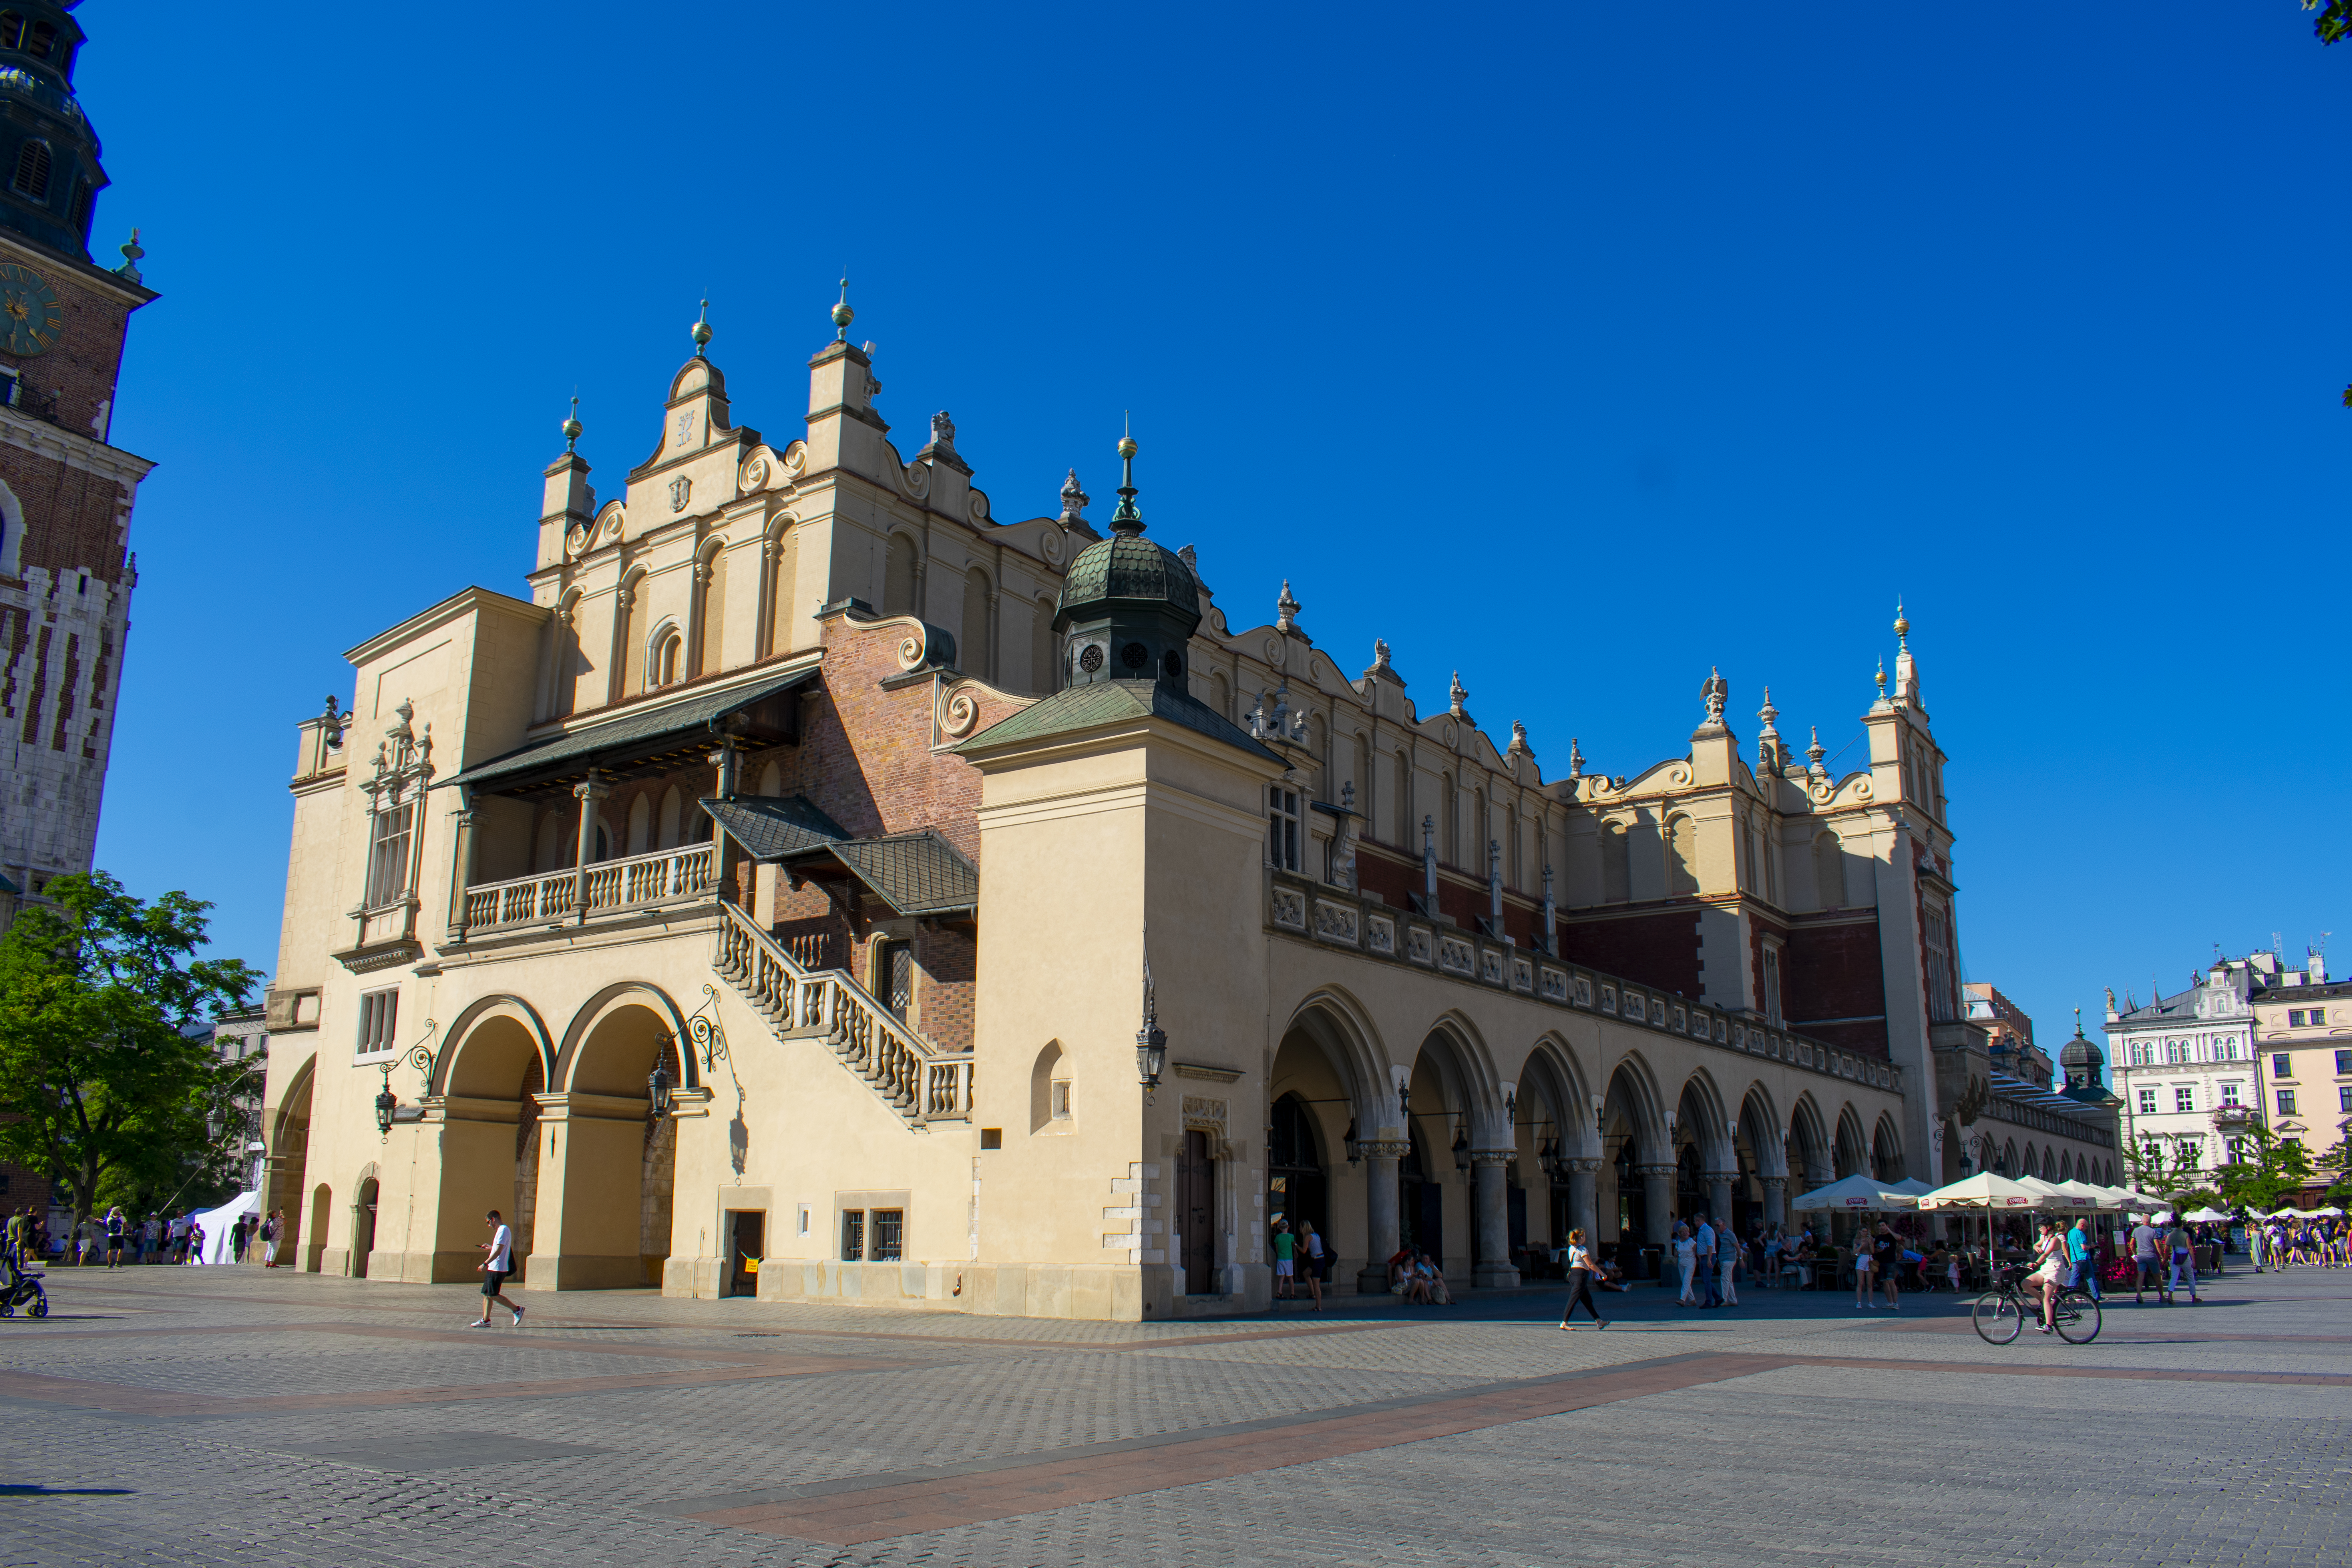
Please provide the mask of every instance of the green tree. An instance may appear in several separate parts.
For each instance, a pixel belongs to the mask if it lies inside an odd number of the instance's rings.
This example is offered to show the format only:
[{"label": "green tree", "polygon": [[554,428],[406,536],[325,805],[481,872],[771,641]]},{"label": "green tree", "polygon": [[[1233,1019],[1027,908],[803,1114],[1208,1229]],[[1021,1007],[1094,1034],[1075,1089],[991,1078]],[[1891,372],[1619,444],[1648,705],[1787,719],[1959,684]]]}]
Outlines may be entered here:
[{"label": "green tree", "polygon": [[2277,1208],[2286,1196],[2309,1184],[2315,1173],[2310,1155],[2299,1141],[2280,1136],[2256,1122],[2232,1137],[2233,1160],[2215,1169],[2215,1184],[2224,1206],[2264,1212]]},{"label": "green tree", "polygon": [[135,1189],[173,1170],[218,1173],[235,1158],[214,1130],[233,1121],[232,1096],[254,1061],[221,1063],[203,1023],[225,1007],[241,1005],[261,976],[240,961],[194,958],[205,940],[207,903],[173,890],[149,903],[130,896],[115,878],[98,872],[56,878],[44,889],[49,901],[23,907],[0,945],[0,1151],[69,1188],[78,1222],[96,1213],[100,1191]]},{"label": "green tree", "polygon": [[2332,45],[2352,35],[2352,0],[2303,0],[2303,8],[2308,12],[2318,12],[2314,21],[2314,34],[2323,45]]}]

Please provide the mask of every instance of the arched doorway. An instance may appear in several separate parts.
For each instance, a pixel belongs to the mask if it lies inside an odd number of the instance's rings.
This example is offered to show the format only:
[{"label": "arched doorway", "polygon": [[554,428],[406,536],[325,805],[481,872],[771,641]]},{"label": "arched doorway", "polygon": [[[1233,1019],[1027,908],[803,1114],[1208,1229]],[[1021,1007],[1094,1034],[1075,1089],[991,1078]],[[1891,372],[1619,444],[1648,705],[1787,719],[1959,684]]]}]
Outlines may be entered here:
[{"label": "arched doorway", "polygon": [[1302,1222],[1310,1223],[1319,1235],[1329,1232],[1327,1171],[1321,1154],[1313,1111],[1301,1096],[1289,1092],[1277,1099],[1271,1117],[1268,1150],[1268,1226],[1276,1219],[1287,1219],[1294,1234],[1300,1233]]},{"label": "arched doorway", "polygon": [[[281,1266],[295,1266],[303,1254],[296,1250],[312,1241],[315,1233],[305,1226],[304,1201],[307,1180],[307,1149],[315,1072],[315,1057],[298,1070],[269,1126],[265,1209],[282,1215],[282,1233],[278,1237],[276,1255]],[[322,1226],[315,1234],[318,1243],[323,1245]]]},{"label": "arched doorway", "polygon": [[541,1150],[537,1097],[546,1088],[541,1033],[536,1016],[512,998],[495,998],[489,1010],[471,1020],[461,1016],[443,1074],[442,1092],[447,1097],[441,1134],[443,1157],[434,1276],[437,1280],[473,1278],[487,1210],[498,1209],[512,1233],[513,1284],[526,1282],[534,1245]]},{"label": "arched doorway", "polygon": [[369,1258],[373,1248],[379,1184],[375,1176],[370,1175],[360,1183],[353,1207],[352,1234],[350,1270],[352,1278],[363,1279],[368,1276]]},{"label": "arched doorway", "polygon": [[1401,1245],[1405,1248],[1426,1252],[1442,1262],[1444,1255],[1444,1209],[1442,1186],[1430,1173],[1423,1140],[1416,1121],[1407,1122],[1409,1151],[1399,1165]]},{"label": "arched doorway", "polygon": [[[1285,1175],[1319,1165],[1321,1208],[1306,1207],[1333,1259],[1332,1279],[1355,1280],[1360,1289],[1385,1289],[1385,1261],[1396,1250],[1396,1183],[1388,1159],[1364,1159],[1361,1144],[1384,1147],[1384,1129],[1393,1121],[1396,1101],[1371,1043],[1370,1026],[1349,996],[1322,992],[1303,1004],[1282,1036],[1267,1080],[1269,1145],[1275,1142],[1276,1107],[1288,1106],[1305,1136],[1284,1135],[1289,1150]],[[1284,1198],[1298,1208],[1303,1197],[1286,1185]],[[1376,1187],[1380,1213],[1372,1212]]]},{"label": "arched doorway", "polygon": [[660,1285],[671,1246],[677,1123],[650,1114],[648,1079],[659,1060],[675,1084],[684,1084],[669,1008],[642,999],[646,988],[631,986],[590,1006],[593,1018],[571,1049],[562,1114],[542,1109],[536,1140],[541,1165],[534,1207],[534,1257],[528,1265],[531,1289],[593,1289]]}]

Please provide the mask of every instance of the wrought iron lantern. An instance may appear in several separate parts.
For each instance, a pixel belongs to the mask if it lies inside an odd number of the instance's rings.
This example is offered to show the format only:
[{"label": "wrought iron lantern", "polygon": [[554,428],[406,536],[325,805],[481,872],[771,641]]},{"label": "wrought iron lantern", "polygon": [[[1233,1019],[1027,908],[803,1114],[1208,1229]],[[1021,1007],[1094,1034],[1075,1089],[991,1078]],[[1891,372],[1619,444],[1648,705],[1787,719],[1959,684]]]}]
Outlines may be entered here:
[{"label": "wrought iron lantern", "polygon": [[1471,1163],[1465,1128],[1457,1121],[1456,1136],[1452,1145],[1452,1151],[1455,1166],[1458,1173],[1467,1173]]},{"label": "wrought iron lantern", "polygon": [[382,1135],[386,1140],[399,1102],[396,1096],[389,1089],[388,1080],[374,1100],[376,1120]]},{"label": "wrought iron lantern", "polygon": [[1343,1142],[1346,1158],[1351,1167],[1360,1164],[1361,1156],[1356,1120],[1352,1117],[1345,1131]]},{"label": "wrought iron lantern", "polygon": [[658,1059],[648,1077],[650,1116],[656,1118],[667,1116],[672,1109],[672,1080],[667,1069],[666,1061]]},{"label": "wrought iron lantern", "polygon": [[1141,1085],[1147,1091],[1155,1090],[1160,1086],[1166,1061],[1166,1036],[1153,1022],[1147,1022],[1147,1026],[1139,1030],[1137,1037],[1137,1066]]}]

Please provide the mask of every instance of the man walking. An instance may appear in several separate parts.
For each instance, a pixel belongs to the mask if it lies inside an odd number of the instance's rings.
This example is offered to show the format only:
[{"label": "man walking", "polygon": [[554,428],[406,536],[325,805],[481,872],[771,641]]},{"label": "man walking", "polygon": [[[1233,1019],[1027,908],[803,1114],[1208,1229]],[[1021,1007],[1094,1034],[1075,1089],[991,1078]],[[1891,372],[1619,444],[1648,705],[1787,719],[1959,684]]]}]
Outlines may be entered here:
[{"label": "man walking", "polygon": [[1703,1285],[1705,1299],[1701,1303],[1702,1310],[1721,1307],[1722,1300],[1717,1275],[1717,1236],[1705,1210],[1695,1212],[1695,1241],[1697,1277]]},{"label": "man walking", "polygon": [[2072,1270],[2070,1283],[2074,1289],[2084,1290],[2095,1303],[2101,1299],[2095,1259],[2091,1252],[2091,1219],[2081,1216],[2067,1233],[2067,1244]]},{"label": "man walking", "polygon": [[2177,1218],[2168,1237],[2170,1247],[2170,1293],[2177,1296],[2182,1287],[2184,1275],[2191,1304],[2198,1304],[2197,1269],[2194,1237]]},{"label": "man walking", "polygon": [[484,1299],[481,1317],[468,1327],[489,1327],[492,1304],[505,1306],[513,1315],[513,1326],[520,1326],[525,1310],[501,1294],[502,1282],[511,1268],[511,1232],[498,1210],[492,1209],[487,1213],[487,1223],[492,1232],[490,1240],[479,1246],[485,1256],[477,1268],[484,1276],[481,1292]]},{"label": "man walking", "polygon": [[2159,1292],[2160,1304],[2170,1304],[2164,1279],[2158,1268],[2156,1247],[2158,1233],[2144,1217],[2130,1232],[2136,1272],[2135,1302],[2144,1304],[2144,1291],[2153,1287]]},{"label": "man walking", "polygon": [[127,1220],[118,1205],[110,1209],[104,1222],[107,1267],[110,1271],[121,1268],[127,1237]]}]

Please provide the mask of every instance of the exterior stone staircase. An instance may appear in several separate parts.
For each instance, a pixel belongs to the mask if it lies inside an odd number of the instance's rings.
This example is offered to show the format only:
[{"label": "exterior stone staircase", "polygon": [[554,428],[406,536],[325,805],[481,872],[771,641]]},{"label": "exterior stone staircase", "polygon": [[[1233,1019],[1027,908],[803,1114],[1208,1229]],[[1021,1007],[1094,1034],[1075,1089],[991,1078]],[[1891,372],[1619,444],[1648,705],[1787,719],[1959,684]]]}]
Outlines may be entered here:
[{"label": "exterior stone staircase", "polygon": [[738,905],[723,901],[712,968],[767,1020],[779,1040],[821,1038],[909,1128],[922,1131],[933,1121],[970,1121],[973,1066],[971,1054],[944,1052],[909,1029],[843,970],[807,970]]}]

